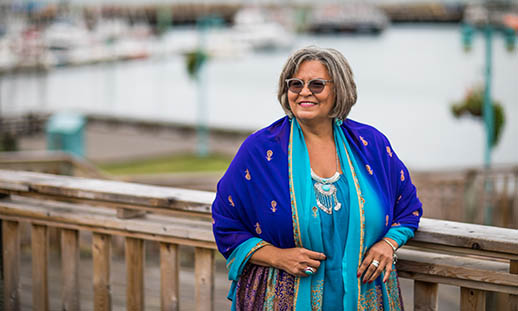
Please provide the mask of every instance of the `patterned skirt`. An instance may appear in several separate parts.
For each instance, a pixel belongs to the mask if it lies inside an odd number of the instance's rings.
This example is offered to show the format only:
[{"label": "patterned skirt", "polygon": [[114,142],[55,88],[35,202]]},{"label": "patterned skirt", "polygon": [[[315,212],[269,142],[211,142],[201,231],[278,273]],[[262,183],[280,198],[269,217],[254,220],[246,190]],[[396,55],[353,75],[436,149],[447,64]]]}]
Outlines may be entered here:
[{"label": "patterned skirt", "polygon": [[[237,311],[252,311],[275,310],[284,311],[293,310],[295,276],[284,271],[273,268],[260,266],[249,263],[247,263],[237,284],[236,291],[236,299],[235,306]],[[370,297],[369,301],[362,300],[361,311],[384,311],[383,298],[379,297]],[[397,302],[395,308],[389,308],[396,310],[403,310],[403,304],[399,281],[394,270],[391,278],[395,285],[393,289],[388,291],[393,295],[399,297],[391,297]],[[324,310],[334,310],[333,306],[324,306]],[[381,291],[377,291],[376,296],[381,295]],[[379,303],[371,303],[376,300]]]}]

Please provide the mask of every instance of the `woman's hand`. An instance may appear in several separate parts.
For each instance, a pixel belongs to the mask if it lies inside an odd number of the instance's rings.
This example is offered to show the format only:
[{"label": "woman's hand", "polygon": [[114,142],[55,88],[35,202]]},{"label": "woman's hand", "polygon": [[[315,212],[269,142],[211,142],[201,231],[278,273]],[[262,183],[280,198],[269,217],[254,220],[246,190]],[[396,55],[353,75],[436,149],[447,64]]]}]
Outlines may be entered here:
[{"label": "woman's hand", "polygon": [[313,268],[315,272],[319,269],[320,261],[327,259],[325,255],[321,253],[312,251],[304,248],[290,248],[284,249],[275,247],[271,245],[268,245],[261,248],[254,253],[250,259],[250,262],[258,265],[274,267],[285,271],[295,276],[305,277],[308,276],[304,271],[307,267]]},{"label": "woman's hand", "polygon": [[[370,283],[379,277],[382,271],[386,271],[382,282],[386,282],[388,279],[392,270],[393,258],[394,252],[391,246],[383,240],[381,240],[376,243],[368,250],[364,259],[357,272],[357,277],[360,277],[363,273],[363,283],[369,282]],[[394,240],[387,238],[396,248],[397,244]],[[380,262],[377,268],[375,264],[372,264],[374,260]]]}]

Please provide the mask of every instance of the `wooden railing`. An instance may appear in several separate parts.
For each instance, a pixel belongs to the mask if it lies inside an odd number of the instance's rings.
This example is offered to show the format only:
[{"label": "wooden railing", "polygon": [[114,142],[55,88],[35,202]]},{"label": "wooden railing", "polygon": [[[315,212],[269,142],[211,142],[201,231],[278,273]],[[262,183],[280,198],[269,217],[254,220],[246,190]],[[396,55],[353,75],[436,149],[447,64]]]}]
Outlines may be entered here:
[{"label": "wooden railing", "polygon": [[481,168],[467,168],[451,170],[419,171],[412,171],[412,179],[418,190],[419,197],[426,207],[425,217],[492,225],[503,227],[518,229],[518,165],[496,165],[488,170]]},{"label": "wooden railing", "polygon": [[82,158],[78,157],[66,152],[60,151],[17,151],[15,152],[0,152],[0,169],[9,170],[16,170],[31,171],[54,174],[61,175],[67,175],[100,179],[112,179],[98,169],[98,168]]},{"label": "wooden railing", "polygon": [[[79,310],[79,258],[78,237],[79,231],[92,231],[94,310],[111,310],[110,273],[110,239],[114,236],[125,236],[126,284],[126,309],[131,310],[144,310],[144,241],[160,241],[161,297],[162,310],[178,310],[180,303],[178,245],[195,246],[195,310],[214,310],[214,256],[216,248],[211,228],[210,205],[214,198],[214,193],[101,180],[18,171],[0,171],[0,215],[3,239],[4,300],[5,310],[20,310],[20,261],[19,222],[30,222],[32,230],[33,302],[34,310],[47,310],[49,306],[47,261],[48,255],[48,230],[53,227],[61,229],[62,267],[64,290],[62,301],[63,310]],[[437,310],[438,298],[438,284],[448,284],[461,287],[461,310],[485,310],[485,292],[490,291],[509,294],[510,311],[518,309],[518,230],[429,219],[423,219],[414,239],[399,251],[398,269],[400,277],[414,279],[414,310]]]}]

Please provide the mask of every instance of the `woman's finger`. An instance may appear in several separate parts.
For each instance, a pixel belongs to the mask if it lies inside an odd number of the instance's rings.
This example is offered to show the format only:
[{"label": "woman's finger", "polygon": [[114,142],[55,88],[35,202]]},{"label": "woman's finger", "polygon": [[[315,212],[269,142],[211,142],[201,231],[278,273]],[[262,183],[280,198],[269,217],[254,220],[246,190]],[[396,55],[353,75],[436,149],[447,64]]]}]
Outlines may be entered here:
[{"label": "woman's finger", "polygon": [[371,275],[367,281],[370,283],[371,282],[372,282],[378,278],[383,270],[384,270],[388,263],[387,260],[379,260],[381,261],[379,265],[375,270],[372,275]]},{"label": "woman's finger", "polygon": [[357,272],[357,277],[360,277],[365,271],[369,266],[372,261],[373,258],[369,255],[367,255],[364,259]]},{"label": "woman's finger", "polygon": [[309,266],[313,268],[318,269],[321,263],[319,263],[321,262],[317,260],[313,260],[309,259],[305,262],[306,266]]},{"label": "woman's finger", "polygon": [[384,276],[383,281],[385,284],[386,282],[389,278],[392,271],[392,262],[390,262],[385,268],[385,272]]},{"label": "woman's finger", "polygon": [[319,260],[325,260],[326,258],[325,254],[319,252],[315,252],[310,250],[305,249],[307,256],[312,259]]},{"label": "woman's finger", "polygon": [[362,279],[363,283],[366,283],[370,278],[372,274],[376,271],[377,267],[373,264],[372,265],[372,260],[371,263],[367,269]]}]

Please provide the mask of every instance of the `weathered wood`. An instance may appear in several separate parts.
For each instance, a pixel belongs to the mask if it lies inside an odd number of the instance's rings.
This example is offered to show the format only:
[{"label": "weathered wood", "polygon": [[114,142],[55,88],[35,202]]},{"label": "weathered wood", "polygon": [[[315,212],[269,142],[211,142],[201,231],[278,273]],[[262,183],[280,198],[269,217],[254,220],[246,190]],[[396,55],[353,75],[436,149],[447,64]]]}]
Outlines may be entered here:
[{"label": "weathered wood", "polygon": [[414,311],[438,311],[438,283],[433,283],[418,281],[414,281]]},{"label": "weathered wood", "polygon": [[111,309],[110,272],[111,256],[111,237],[108,235],[97,233],[93,233],[92,240],[93,274],[94,309],[96,311],[110,311]]},{"label": "weathered wood", "polygon": [[195,311],[212,311],[214,304],[214,251],[210,249],[205,249],[196,247],[195,252]]},{"label": "weathered wood", "polygon": [[509,195],[509,176],[504,174],[503,178],[503,182],[502,191],[498,199],[498,203],[496,211],[494,216],[499,216],[499,221],[496,223],[504,227],[510,227],[512,220],[512,212],[510,204]]},{"label": "weathered wood", "polygon": [[[509,295],[509,300],[510,310],[513,311],[518,311],[518,295]],[[510,263],[510,273],[513,274],[518,275],[518,260],[511,260]],[[516,182],[518,183],[518,179]]]},{"label": "weathered wood", "polygon": [[461,287],[460,310],[463,311],[482,311],[486,310],[486,291],[469,288]]},{"label": "weathered wood", "polygon": [[515,238],[518,230],[503,228],[463,223],[423,218],[422,217],[419,228],[411,242],[422,242],[452,246],[477,250],[501,253],[518,254],[518,240]]},{"label": "weathered wood", "polygon": [[[87,201],[83,199],[79,199],[70,197],[68,198],[43,195],[33,192],[24,192],[22,197],[38,201],[49,202],[47,201],[63,202],[80,205],[87,205],[93,207],[109,208],[117,210],[121,208],[138,211],[144,211],[147,213],[158,214],[172,217],[189,218],[209,221],[211,219],[210,214],[205,212],[187,211],[188,210],[160,208],[158,210],[156,207],[141,205],[134,205],[122,203],[116,203],[105,201]],[[18,192],[3,190],[0,187],[0,193],[3,191],[18,196]]]},{"label": "weathered wood", "polygon": [[2,221],[3,266],[4,286],[3,290],[4,292],[4,306],[6,310],[11,310],[15,311],[20,310],[20,246],[19,223],[11,221]]},{"label": "weathered wood", "polygon": [[[56,221],[32,220],[32,223],[52,227],[60,228],[83,231],[95,231],[103,234],[120,236],[159,242],[169,243],[183,245],[213,249],[217,250],[217,245],[213,242],[207,242],[174,237],[143,233],[137,233],[121,230],[106,229],[101,227],[95,228],[90,226],[67,224],[60,223]],[[0,213],[0,219],[19,222],[22,221],[26,221],[27,219],[23,217],[17,217],[2,215]]]},{"label": "weathered wood", "polygon": [[183,210],[201,213],[210,213],[210,207],[215,197],[215,193],[166,187],[153,186],[122,182],[83,178],[19,171],[0,170],[0,189],[14,191],[20,195],[30,192],[51,197],[73,198],[82,199],[86,201],[96,201],[153,207],[157,209],[172,209]]},{"label": "weathered wood", "polygon": [[424,275],[444,277],[453,280],[471,281],[470,287],[484,289],[488,286],[500,286],[500,291],[518,294],[518,278],[508,272],[509,266],[508,262],[467,257],[432,253],[403,248],[397,251],[400,259],[397,264],[398,271],[404,271]]},{"label": "weathered wood", "polygon": [[115,211],[111,209],[95,208],[84,205],[77,205],[60,202],[44,202],[20,197],[7,200],[0,200],[0,217],[14,215],[34,220],[40,220],[59,227],[69,226],[89,230],[103,231],[110,234],[125,235],[139,235],[147,239],[211,248],[215,248],[214,239],[210,222],[193,219],[164,217],[160,215],[148,215],[144,218],[123,220],[115,218]]},{"label": "weathered wood", "polygon": [[71,230],[65,229],[61,231],[61,246],[62,268],[63,283],[62,298],[62,311],[75,310],[80,311],[80,293],[79,270],[79,232],[76,230]]},{"label": "weathered wood", "polygon": [[179,257],[178,246],[174,244],[164,243],[160,243],[160,268],[161,274],[160,278],[161,284],[161,311],[179,311]]},{"label": "weathered wood", "polygon": [[43,311],[49,310],[48,283],[48,228],[44,226],[32,224],[31,238],[32,252],[32,280],[33,306],[34,310]]},{"label": "weathered wood", "polygon": [[125,247],[126,273],[127,277],[126,280],[126,292],[127,310],[136,311],[144,310],[144,241],[140,239],[126,238]]},{"label": "weathered wood", "polygon": [[513,205],[514,223],[514,227],[517,228],[518,228],[518,167],[515,167],[513,177],[514,175],[514,195],[513,200],[514,204]]},{"label": "weathered wood", "polygon": [[452,254],[461,254],[478,256],[485,257],[492,257],[497,259],[518,260],[518,255],[514,254],[504,253],[491,251],[479,250],[467,248],[460,248],[455,246],[451,246],[442,244],[434,244],[429,242],[425,242],[418,240],[410,240],[405,246],[408,248],[423,249],[429,251],[436,251],[437,253]]},{"label": "weathered wood", "polygon": [[107,175],[104,174],[95,166],[81,158],[73,156],[69,153],[61,151],[39,150],[41,151],[26,151],[4,152],[0,153],[0,169],[7,170],[21,170],[47,173],[51,172],[55,172],[62,175],[70,175],[86,177],[104,179],[109,179]]},{"label": "weathered wood", "polygon": [[117,211],[116,216],[117,214],[117,218],[126,219],[142,217],[146,215],[146,211],[142,210],[133,209],[123,208],[118,208]]}]

